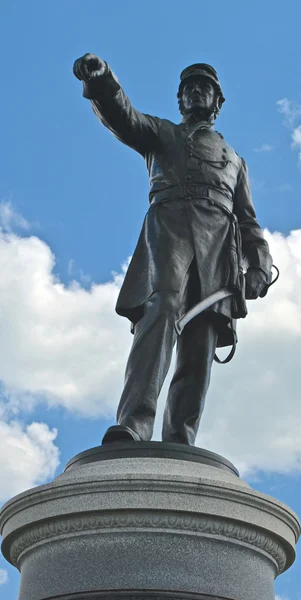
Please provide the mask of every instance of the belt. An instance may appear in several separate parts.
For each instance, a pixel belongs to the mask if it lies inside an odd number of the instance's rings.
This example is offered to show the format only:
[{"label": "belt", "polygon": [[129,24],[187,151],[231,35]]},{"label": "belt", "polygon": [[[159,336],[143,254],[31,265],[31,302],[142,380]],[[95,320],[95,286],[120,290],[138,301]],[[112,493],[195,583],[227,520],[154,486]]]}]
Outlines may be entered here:
[{"label": "belt", "polygon": [[177,199],[181,199],[185,201],[197,200],[202,199],[212,201],[217,204],[222,206],[228,212],[233,213],[233,203],[230,197],[227,196],[224,192],[208,186],[195,184],[190,184],[188,185],[177,185],[161,191],[154,192],[149,204],[154,205]]}]

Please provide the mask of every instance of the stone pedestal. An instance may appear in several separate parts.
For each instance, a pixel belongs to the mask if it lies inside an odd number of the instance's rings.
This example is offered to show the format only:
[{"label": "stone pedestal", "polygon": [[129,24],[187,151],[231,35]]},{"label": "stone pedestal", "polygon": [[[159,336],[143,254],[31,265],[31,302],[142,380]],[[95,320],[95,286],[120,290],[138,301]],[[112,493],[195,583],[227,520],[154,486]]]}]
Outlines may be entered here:
[{"label": "stone pedestal", "polygon": [[4,556],[21,571],[20,600],[100,600],[105,598],[131,600],[175,599],[182,600],[274,600],[274,579],[293,563],[300,526],[296,516],[289,508],[272,498],[254,491],[240,479],[234,466],[216,454],[178,444],[128,442],[89,450],[77,456],[68,463],[65,472],[49,484],[32,489],[14,498],[3,507],[0,517]]}]

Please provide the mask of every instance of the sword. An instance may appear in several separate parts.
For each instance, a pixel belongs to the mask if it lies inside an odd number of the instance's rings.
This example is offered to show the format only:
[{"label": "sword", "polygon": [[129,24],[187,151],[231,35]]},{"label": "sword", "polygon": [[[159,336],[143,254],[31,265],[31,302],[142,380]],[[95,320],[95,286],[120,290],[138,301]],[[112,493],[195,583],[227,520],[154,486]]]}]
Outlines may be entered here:
[{"label": "sword", "polygon": [[[179,318],[175,323],[175,329],[178,335],[182,335],[181,334],[184,328],[192,319],[203,312],[217,302],[226,298],[234,295],[235,291],[226,287],[210,295],[190,309],[190,310]],[[276,272],[276,277],[269,283],[265,286],[260,294],[260,297],[264,297],[269,289],[278,279],[280,274],[278,268],[274,265],[272,265]],[[272,278],[272,272],[271,275]]]},{"label": "sword", "polygon": [[210,295],[190,309],[190,310],[179,318],[175,323],[175,328],[178,335],[182,335],[181,334],[184,328],[192,319],[203,312],[217,302],[226,298],[234,295],[234,291],[226,287]]}]

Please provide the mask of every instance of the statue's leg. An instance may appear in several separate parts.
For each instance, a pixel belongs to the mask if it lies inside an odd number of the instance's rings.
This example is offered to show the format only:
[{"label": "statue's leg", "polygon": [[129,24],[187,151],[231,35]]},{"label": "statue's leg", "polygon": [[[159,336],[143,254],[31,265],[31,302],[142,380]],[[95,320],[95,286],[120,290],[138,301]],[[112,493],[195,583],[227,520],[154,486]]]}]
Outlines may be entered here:
[{"label": "statue's leg", "polygon": [[162,440],[168,442],[176,442],[194,445],[205,400],[210,380],[211,369],[217,342],[217,331],[209,314],[203,313],[187,324],[177,342],[177,360],[175,372],[169,389],[163,421]]},{"label": "statue's leg", "polygon": [[140,439],[145,441],[150,440],[152,436],[158,397],[170,364],[173,348],[176,338],[174,323],[180,310],[183,294],[171,291],[162,291],[153,293],[147,303],[145,313],[142,319],[136,324],[133,343],[126,368],[124,389],[122,394],[117,413],[117,424],[128,428],[139,435]]}]

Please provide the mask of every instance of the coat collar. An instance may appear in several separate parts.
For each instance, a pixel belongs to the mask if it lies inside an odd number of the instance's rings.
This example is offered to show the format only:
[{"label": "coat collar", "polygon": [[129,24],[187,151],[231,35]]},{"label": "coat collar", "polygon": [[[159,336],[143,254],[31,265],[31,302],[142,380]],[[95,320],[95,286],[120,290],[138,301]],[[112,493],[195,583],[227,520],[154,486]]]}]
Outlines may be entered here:
[{"label": "coat collar", "polygon": [[197,127],[198,129],[205,128],[203,129],[213,130],[214,121],[200,120],[198,120],[194,115],[188,114],[190,115],[184,115],[182,120],[182,124],[187,125],[190,127]]}]

